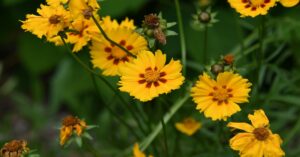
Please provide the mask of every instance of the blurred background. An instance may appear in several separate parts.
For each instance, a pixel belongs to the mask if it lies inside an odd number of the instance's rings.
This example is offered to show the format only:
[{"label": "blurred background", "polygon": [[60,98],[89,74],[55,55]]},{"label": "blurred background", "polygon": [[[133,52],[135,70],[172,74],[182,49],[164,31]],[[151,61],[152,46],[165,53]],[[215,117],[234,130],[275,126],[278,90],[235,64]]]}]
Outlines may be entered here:
[{"label": "blurred background", "polygon": [[[137,129],[137,125],[127,111],[120,103],[115,94],[100,80],[96,79],[100,93],[99,97],[92,83],[91,75],[82,69],[78,63],[73,60],[64,47],[58,47],[37,38],[33,34],[22,31],[20,20],[25,20],[25,15],[35,13],[40,4],[46,2],[41,0],[1,0],[0,5],[1,12],[0,39],[0,146],[11,139],[27,139],[31,149],[36,149],[42,157],[87,157],[92,155],[74,145],[67,149],[62,149],[59,145],[59,128],[62,117],[71,114],[85,119],[88,124],[100,125],[97,129],[91,131],[94,138],[94,144],[101,156],[106,157],[120,156],[121,152],[136,142],[132,134],[115,120],[103,106],[103,104],[109,105],[128,122]],[[257,31],[261,18],[241,18],[229,5],[226,1],[216,1],[212,8],[212,12],[218,12],[217,16],[218,22],[208,29],[208,44],[209,60],[205,61],[202,54],[203,44],[203,32],[191,28],[192,14],[196,14],[195,1],[189,0],[180,0],[181,5],[187,46],[188,69],[187,80],[195,81],[197,77],[204,69],[203,63],[219,59],[221,55],[230,53],[235,54],[237,61],[237,68],[244,76],[255,82],[254,73],[259,70],[261,78],[253,86],[251,101],[250,105],[242,105],[243,112],[236,115],[235,119],[246,120],[246,115],[254,109],[263,108],[270,119],[273,132],[279,133],[284,140],[283,148],[288,156],[300,157],[300,71],[300,6],[289,8],[283,8],[280,4],[271,10],[266,18],[265,43],[265,62],[261,69],[256,69],[254,65],[253,54],[257,50]],[[174,157],[195,157],[238,156],[238,153],[231,151],[228,145],[228,141],[222,141],[221,146],[215,140],[215,123],[205,118],[195,110],[195,104],[189,101],[174,117],[167,127],[170,145]],[[171,0],[106,0],[101,3],[100,16],[110,15],[120,21],[126,17],[136,20],[135,24],[140,26],[145,14],[162,12],[164,18],[169,22],[176,21],[175,3]],[[174,122],[191,115],[203,122],[203,127],[193,138],[180,134],[174,127]],[[145,104],[140,106],[146,113],[154,125],[160,119],[156,115],[157,105],[162,104],[166,111],[175,100],[177,92],[187,92],[183,89],[167,96],[167,102],[161,103],[158,99],[156,104]],[[167,39],[167,45],[161,47],[169,58],[180,59],[180,46],[178,37],[174,36]],[[87,47],[78,55],[88,63],[89,56]],[[118,77],[106,77],[114,86],[118,80]],[[162,139],[158,138],[152,145],[162,147]],[[127,101],[139,106],[127,94],[123,94]],[[176,26],[171,29],[178,32],[178,27]],[[157,157],[163,157],[164,155],[153,154]],[[259,94],[254,92],[259,90]]]}]

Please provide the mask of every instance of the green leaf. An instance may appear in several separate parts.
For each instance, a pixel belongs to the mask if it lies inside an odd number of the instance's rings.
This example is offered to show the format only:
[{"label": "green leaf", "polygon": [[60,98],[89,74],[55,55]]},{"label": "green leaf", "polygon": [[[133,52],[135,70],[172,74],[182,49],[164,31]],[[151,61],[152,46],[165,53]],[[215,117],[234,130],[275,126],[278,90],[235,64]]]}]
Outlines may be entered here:
[{"label": "green leaf", "polygon": [[41,74],[46,72],[53,68],[62,58],[65,54],[63,50],[58,48],[51,44],[47,43],[40,39],[28,33],[21,34],[19,48],[19,54],[21,62],[25,67],[27,69],[32,73],[35,74]]},{"label": "green leaf", "polygon": [[171,30],[167,30],[166,32],[166,36],[177,36],[178,35],[177,32]]},{"label": "green leaf", "polygon": [[176,22],[170,22],[168,23],[167,24],[167,28],[169,28],[174,26],[178,23]]},{"label": "green leaf", "polygon": [[81,148],[82,146],[82,138],[78,136],[76,136],[75,139],[76,144]]},{"label": "green leaf", "polygon": [[279,96],[275,96],[271,98],[271,100],[285,103],[295,105],[300,106],[300,97],[297,95],[277,95]]}]

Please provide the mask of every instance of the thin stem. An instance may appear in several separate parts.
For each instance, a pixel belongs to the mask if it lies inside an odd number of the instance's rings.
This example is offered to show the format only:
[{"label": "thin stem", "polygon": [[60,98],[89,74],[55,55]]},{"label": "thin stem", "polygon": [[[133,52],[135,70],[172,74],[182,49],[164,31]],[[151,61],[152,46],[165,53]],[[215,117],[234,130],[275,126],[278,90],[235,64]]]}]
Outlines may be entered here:
[{"label": "thin stem", "polygon": [[108,36],[103,29],[94,16],[92,16],[92,18],[98,28],[105,39],[114,45],[115,45],[121,49],[122,50],[126,52],[128,56],[129,55],[133,57],[135,57],[134,55],[125,48],[119,44],[108,37]]},{"label": "thin stem", "polygon": [[161,117],[161,121],[163,129],[163,136],[165,148],[166,153],[166,157],[169,157],[169,153],[167,139],[166,131],[166,127],[165,123],[163,119],[163,114]]},{"label": "thin stem", "polygon": [[207,46],[208,42],[208,28],[205,24],[204,28],[204,32],[203,36],[204,34],[203,39],[203,63],[206,64],[207,62],[207,50],[208,44]]},{"label": "thin stem", "polygon": [[182,19],[181,10],[179,2],[179,0],[175,0],[175,4],[177,16],[179,31],[179,33],[181,48],[182,61],[183,67],[183,74],[185,77],[186,73],[186,47],[185,36],[183,28],[183,23]]},{"label": "thin stem", "polygon": [[121,101],[124,106],[128,109],[130,113],[133,117],[137,123],[139,127],[144,134],[146,134],[146,132],[142,126],[141,121],[140,123],[139,119],[135,113],[130,106],[120,94],[107,80],[100,75],[89,68],[85,63],[80,60],[78,56],[74,54],[68,46],[62,35],[61,38],[64,44],[67,48],[69,52],[76,61],[86,70],[91,73],[95,75],[103,81],[117,96]]},{"label": "thin stem", "polygon": [[[134,136],[139,140],[141,139],[132,127],[117,114],[110,106],[105,103],[103,103],[104,106],[110,113],[111,114],[122,124],[133,133]],[[96,82],[95,77],[94,75],[90,76],[92,77],[93,84],[96,90],[98,96],[100,97],[100,92],[98,88],[98,86]]]},{"label": "thin stem", "polygon": [[[169,122],[169,121],[173,116],[185,103],[188,100],[189,96],[187,93],[185,96],[176,101],[174,105],[170,108],[169,112],[167,112],[163,118],[163,120],[165,124]],[[152,132],[152,133],[147,136],[147,138],[145,138],[141,144],[141,150],[144,151],[153,141],[162,129],[163,125],[160,123],[156,125],[156,126]]]},{"label": "thin stem", "polygon": [[259,77],[260,70],[264,61],[263,62],[264,54],[264,35],[265,23],[265,19],[263,15],[261,18],[261,23],[259,29],[259,37],[260,35],[259,44],[259,51],[256,52],[256,56],[257,68],[257,84],[258,82],[257,94],[260,94],[258,93],[260,86],[259,88],[260,75]]}]

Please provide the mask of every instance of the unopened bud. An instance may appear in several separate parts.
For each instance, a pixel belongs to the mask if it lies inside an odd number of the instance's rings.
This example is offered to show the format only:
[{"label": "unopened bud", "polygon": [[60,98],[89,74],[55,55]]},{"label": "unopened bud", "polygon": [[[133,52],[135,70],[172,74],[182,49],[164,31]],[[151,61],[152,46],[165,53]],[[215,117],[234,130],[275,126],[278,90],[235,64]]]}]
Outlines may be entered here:
[{"label": "unopened bud", "polygon": [[82,12],[85,19],[90,19],[91,16],[92,18],[93,14],[93,8],[90,6],[87,7],[89,8],[84,9],[83,12]]},{"label": "unopened bud", "polygon": [[226,65],[232,65],[234,61],[234,56],[231,54],[229,54],[225,56],[224,57],[223,59]]},{"label": "unopened bud", "polygon": [[201,12],[198,16],[198,20],[203,23],[209,23],[211,19],[211,17],[210,13],[203,11],[205,12]]},{"label": "unopened bud", "polygon": [[150,15],[145,15],[144,20],[145,21],[143,21],[146,26],[151,28],[155,28],[159,27],[160,23],[160,21],[159,17],[155,14],[148,14]]},{"label": "unopened bud", "polygon": [[162,30],[163,29],[158,28],[154,30],[154,36],[155,38],[160,44],[165,45],[167,41],[166,40],[166,36]]},{"label": "unopened bud", "polygon": [[221,64],[215,64],[211,66],[211,72],[216,75],[222,72],[224,72],[224,66]]}]

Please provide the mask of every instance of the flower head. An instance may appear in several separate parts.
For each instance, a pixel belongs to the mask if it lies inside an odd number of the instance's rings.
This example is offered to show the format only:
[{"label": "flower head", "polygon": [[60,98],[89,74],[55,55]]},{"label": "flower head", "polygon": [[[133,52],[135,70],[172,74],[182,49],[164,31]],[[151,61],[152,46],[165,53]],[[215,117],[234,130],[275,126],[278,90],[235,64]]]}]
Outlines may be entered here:
[{"label": "flower head", "polygon": [[[123,50],[108,41],[100,34],[94,36],[92,42],[92,46],[90,47],[91,51],[90,52],[93,64],[95,68],[99,68],[103,70],[103,75],[112,76],[120,75],[119,74],[118,68],[134,58],[128,54]],[[107,35],[114,41],[118,43],[129,51],[132,55],[136,55],[143,50],[148,50],[146,39],[142,36],[134,31],[134,27],[129,20],[126,20],[119,25],[118,23],[107,18],[106,17],[102,24],[104,27]],[[113,28],[109,28],[109,22]]]},{"label": "flower head", "polygon": [[77,52],[81,50],[82,48],[82,47],[86,46],[91,39],[92,39],[92,35],[98,32],[100,32],[99,31],[95,24],[92,20],[88,20],[83,18],[75,20],[71,25],[69,28],[75,32],[68,32],[67,35],[67,42],[74,44],[73,51],[73,52]]},{"label": "flower head", "polygon": [[194,118],[190,117],[189,117],[187,118],[186,118],[181,122],[176,123],[175,125],[176,129],[185,134],[189,136],[193,135],[195,132],[201,128],[201,123],[196,121]]},{"label": "flower head", "polygon": [[58,34],[58,32],[62,31],[67,27],[69,26],[71,20],[70,17],[70,13],[64,9],[64,7],[60,5],[58,6],[53,6],[41,5],[41,8],[37,10],[37,11],[39,15],[36,15],[30,14],[26,16],[26,20],[22,22],[22,28],[27,31],[29,31],[41,38],[45,35],[48,39]]},{"label": "flower head", "polygon": [[73,134],[73,132],[75,132],[77,136],[81,136],[84,130],[87,126],[85,122],[85,121],[82,120],[76,117],[70,116],[68,116],[64,118],[62,122],[62,127],[60,129],[60,144],[63,145],[66,143]]},{"label": "flower head", "polygon": [[142,101],[149,101],[161,94],[168,93],[172,90],[178,89],[183,83],[184,79],[181,73],[182,67],[179,61],[175,61],[172,59],[169,64],[165,65],[166,63],[166,55],[159,50],[154,53],[147,51],[143,51],[138,54],[137,58],[132,61],[133,62],[128,62],[121,66],[119,70],[121,74],[121,78],[119,83],[121,87],[119,88],[121,91],[128,92],[132,96]]},{"label": "flower head", "polygon": [[90,19],[93,15],[97,16],[97,12],[100,7],[97,1],[98,0],[70,0],[69,3],[69,8],[72,15],[74,19],[81,18]]},{"label": "flower head", "polygon": [[218,74],[216,80],[212,79],[205,73],[199,77],[199,79],[196,84],[191,90],[192,94],[193,100],[197,105],[196,109],[204,112],[204,116],[212,118],[212,120],[221,120],[221,119],[225,120],[232,115],[240,110],[238,103],[243,103],[248,102],[249,93],[251,89],[250,90],[251,83],[248,82],[248,80],[243,78],[239,75],[232,72],[224,72]]},{"label": "flower head", "polygon": [[254,17],[260,15],[266,15],[271,7],[274,7],[276,4],[277,0],[228,0],[229,4],[230,2],[231,7],[235,9],[236,11],[240,13],[242,17],[249,16]]},{"label": "flower head", "polygon": [[20,157],[29,152],[29,148],[27,148],[27,142],[23,140],[13,140],[9,142],[4,144],[5,145],[1,148],[0,152],[0,156],[3,157]]},{"label": "flower head", "polygon": [[280,147],[282,141],[279,135],[277,134],[273,134],[272,132],[269,128],[269,121],[265,114],[263,110],[256,110],[253,115],[249,114],[247,118],[251,121],[252,125],[246,123],[232,122],[228,123],[228,127],[245,131],[244,133],[239,133],[232,138],[230,140],[230,145],[233,150],[239,151],[240,155],[240,156],[245,157],[267,157],[265,156],[280,157],[286,155]]},{"label": "flower head", "polygon": [[[137,142],[134,146],[133,151],[133,157],[146,157],[146,156],[139,148],[139,146]],[[150,157],[154,157],[151,155],[147,156]]]},{"label": "flower head", "polygon": [[300,2],[300,0],[280,0],[280,3],[285,7],[292,7],[296,5]]}]

